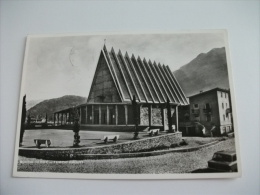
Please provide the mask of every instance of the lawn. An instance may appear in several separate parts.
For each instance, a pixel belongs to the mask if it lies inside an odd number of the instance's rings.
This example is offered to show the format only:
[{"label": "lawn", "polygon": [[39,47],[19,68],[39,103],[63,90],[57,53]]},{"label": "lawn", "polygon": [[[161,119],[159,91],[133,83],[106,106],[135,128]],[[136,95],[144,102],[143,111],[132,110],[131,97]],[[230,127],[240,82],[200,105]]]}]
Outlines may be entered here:
[{"label": "lawn", "polygon": [[[74,139],[74,134],[72,130],[50,129],[36,129],[34,130],[26,130],[24,134],[23,141],[23,147],[37,148],[36,147],[33,139],[51,139],[51,148],[65,148],[72,147]],[[87,147],[98,146],[105,143],[100,139],[107,135],[119,135],[120,137],[117,143],[120,143],[128,141],[133,141],[133,132],[115,132],[97,131],[93,131],[83,130],[79,132],[80,138],[80,147]],[[188,144],[188,145],[182,147],[193,147],[197,146],[218,140],[220,138],[212,137],[214,138],[208,137],[184,137]],[[139,135],[140,138],[149,138],[148,132],[140,132]],[[164,132],[160,132],[161,135],[166,133]],[[113,144],[113,142],[109,142],[109,144]]]},{"label": "lawn", "polygon": [[18,163],[18,171],[33,172],[58,172],[81,173],[116,173],[121,174],[125,173],[132,174],[144,174],[177,173],[189,173],[197,169],[202,169],[207,167],[207,161],[211,159],[214,152],[222,150],[235,150],[235,145],[234,138],[230,138],[219,143],[219,144],[191,152],[181,153],[169,153],[164,155],[158,156],[136,158],[124,159],[93,160],[74,161],[60,162],[55,162],[44,160],[30,159],[22,157],[18,157],[22,161],[37,161],[37,163],[27,163]]},{"label": "lawn", "polygon": [[[34,139],[50,139],[51,141],[51,148],[71,147],[73,144],[74,138],[74,134],[72,130],[50,129],[37,129],[39,130],[34,129],[36,130],[26,130],[24,134],[23,143],[23,147],[32,147],[36,148],[34,141]],[[120,143],[128,141],[133,140],[133,133],[131,132],[117,132],[97,131],[91,131],[83,130],[79,132],[80,138],[80,146],[85,147],[95,146],[99,145],[104,142],[100,140],[106,135],[119,135],[120,137],[118,141],[118,143]],[[147,132],[140,132],[140,137],[147,137]]]}]

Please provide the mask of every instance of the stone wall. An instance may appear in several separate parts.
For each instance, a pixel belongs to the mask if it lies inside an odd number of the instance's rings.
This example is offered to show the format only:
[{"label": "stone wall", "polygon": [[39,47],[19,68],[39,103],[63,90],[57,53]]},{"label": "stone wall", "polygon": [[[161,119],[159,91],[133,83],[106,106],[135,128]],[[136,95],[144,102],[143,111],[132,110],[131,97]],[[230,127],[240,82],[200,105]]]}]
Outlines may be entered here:
[{"label": "stone wall", "polygon": [[167,134],[149,138],[131,141],[122,143],[103,146],[77,149],[33,149],[25,148],[19,149],[19,155],[34,158],[46,159],[55,160],[61,160],[80,159],[80,156],[87,154],[112,154],[129,153],[133,153],[152,150],[157,149],[169,148],[170,146],[179,144],[182,140],[182,133],[180,132],[175,133]]}]

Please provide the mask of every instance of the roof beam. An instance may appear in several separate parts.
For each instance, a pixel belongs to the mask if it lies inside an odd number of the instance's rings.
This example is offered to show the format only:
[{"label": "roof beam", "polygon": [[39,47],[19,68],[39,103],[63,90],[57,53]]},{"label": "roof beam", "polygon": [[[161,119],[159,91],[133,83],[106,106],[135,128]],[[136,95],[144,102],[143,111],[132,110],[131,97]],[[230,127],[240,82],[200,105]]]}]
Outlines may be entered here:
[{"label": "roof beam", "polygon": [[132,83],[134,87],[134,89],[137,95],[140,102],[141,102],[141,99],[138,91],[136,86],[134,82],[128,66],[127,63],[126,63],[124,58],[120,50],[119,51],[119,56],[121,59],[126,69]]},{"label": "roof beam", "polygon": [[174,75],[171,71],[169,67],[167,65],[166,68],[168,70],[168,74],[169,74],[173,77],[171,77],[178,88],[179,90],[182,94],[182,96],[185,101],[183,101],[187,103],[185,104],[189,104],[186,98],[185,94],[177,81],[177,80]]},{"label": "roof beam", "polygon": [[159,81],[162,87],[163,88],[166,95],[167,96],[166,99],[165,103],[167,101],[167,97],[170,99],[170,95],[168,93],[162,81],[156,68],[157,66],[158,65],[154,62],[155,63],[151,64],[151,66],[153,70],[156,74]]},{"label": "roof beam", "polygon": [[172,98],[175,102],[178,102],[174,96],[166,80],[165,79],[163,74],[161,70],[161,67],[160,62],[157,67],[158,69],[158,71],[160,74],[164,83],[165,83],[166,87],[168,90]]},{"label": "roof beam", "polygon": [[118,59],[116,54],[115,53],[113,47],[111,51],[113,56],[114,56],[115,60],[118,65],[120,71],[122,75],[128,91],[130,97],[130,101],[132,98],[132,94],[129,87],[126,79],[124,74],[120,63]]},{"label": "roof beam", "polygon": [[147,67],[149,66],[145,58],[143,60],[144,67],[146,74],[151,82],[153,89],[154,90],[159,102],[161,102],[160,98],[157,92],[157,89],[155,88],[155,84],[148,73],[148,68]]},{"label": "roof beam", "polygon": [[153,102],[156,102],[154,98],[150,88],[148,84],[148,82],[145,77],[143,72],[140,66],[141,66],[144,67],[142,61],[140,57],[138,55],[137,63],[139,66],[138,66],[140,73],[141,71],[142,76],[145,81],[145,85],[146,85],[149,92],[152,98]]},{"label": "roof beam", "polygon": [[159,84],[160,80],[159,82],[155,75],[153,70],[152,69],[153,65],[151,61],[149,59],[147,66],[151,74],[155,81],[155,83],[157,86],[160,92],[160,94],[161,94],[163,99],[160,101],[165,102],[167,101],[167,97],[165,97],[164,93],[163,93],[161,88]]},{"label": "roof beam", "polygon": [[[134,55],[133,56],[133,53],[131,58],[134,62],[135,60],[137,72],[138,70],[139,72],[141,75],[141,76],[144,80],[144,82],[146,82],[142,73],[140,70],[139,64],[138,63]],[[150,101],[148,97],[147,96],[146,92],[143,87],[141,80],[140,83],[142,87],[144,93],[147,98],[147,102],[149,102],[149,103],[154,101]],[[145,86],[147,87],[146,83]],[[149,90],[149,88],[146,89]]]},{"label": "roof beam", "polygon": [[108,68],[112,77],[113,80],[118,92],[122,102],[123,100],[122,91],[119,90],[121,90],[119,85],[116,81],[116,76],[112,69],[112,65],[110,63],[108,58],[107,60],[107,56],[105,52],[106,52],[108,51],[103,51],[105,57],[106,63],[107,61]]},{"label": "roof beam", "polygon": [[106,47],[105,48],[105,44],[103,50],[106,55],[108,59],[107,60],[111,67],[111,71],[115,78],[115,82],[117,87],[118,87],[119,91],[119,96],[120,94],[121,101],[124,101],[125,100],[123,92],[121,87],[119,83],[119,79],[118,79],[113,66],[112,64],[112,60],[110,58],[109,52],[108,54]]},{"label": "roof beam", "polygon": [[[133,64],[132,63],[132,62],[129,57],[127,51],[125,55],[125,56],[134,72],[135,76],[136,76],[138,83],[139,84],[142,91],[147,102],[149,101],[146,95],[142,85],[140,81],[140,79]],[[141,99],[140,100],[141,102]]]},{"label": "roof beam", "polygon": [[181,104],[181,102],[185,104],[185,100],[184,102],[178,88],[176,86],[172,79],[171,78],[170,79],[171,75],[169,75],[166,69],[165,65],[163,65],[162,68],[163,73],[164,73],[167,79],[170,84],[171,87],[175,93],[177,97],[180,102]]}]

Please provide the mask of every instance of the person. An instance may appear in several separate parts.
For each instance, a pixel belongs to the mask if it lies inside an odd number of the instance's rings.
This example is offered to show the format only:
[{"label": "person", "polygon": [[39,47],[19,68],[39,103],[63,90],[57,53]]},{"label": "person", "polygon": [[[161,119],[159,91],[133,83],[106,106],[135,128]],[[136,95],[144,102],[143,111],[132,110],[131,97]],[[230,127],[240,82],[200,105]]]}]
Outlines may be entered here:
[{"label": "person", "polygon": [[211,133],[211,137],[214,137],[216,127],[214,126],[213,125],[210,131]]}]

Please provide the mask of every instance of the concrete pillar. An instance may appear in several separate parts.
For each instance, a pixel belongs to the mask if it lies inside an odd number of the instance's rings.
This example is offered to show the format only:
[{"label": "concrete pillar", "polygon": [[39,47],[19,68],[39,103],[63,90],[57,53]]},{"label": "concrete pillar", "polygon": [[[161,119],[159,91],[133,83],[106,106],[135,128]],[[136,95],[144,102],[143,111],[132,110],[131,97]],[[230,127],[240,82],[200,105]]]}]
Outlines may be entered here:
[{"label": "concrete pillar", "polygon": [[53,115],[53,124],[55,127],[55,112]]},{"label": "concrete pillar", "polygon": [[149,127],[153,126],[152,125],[152,105],[148,105],[148,119]]},{"label": "concrete pillar", "polygon": [[124,105],[125,113],[125,122],[127,126],[128,123],[128,109],[127,105]]},{"label": "concrete pillar", "polygon": [[176,119],[175,123],[176,131],[178,132],[179,131],[178,118],[178,106],[176,106],[175,112],[176,116]]},{"label": "concrete pillar", "polygon": [[161,130],[165,131],[165,109],[163,108],[161,108],[161,113],[162,123],[163,129]]},{"label": "concrete pillar", "polygon": [[68,121],[70,125],[71,123],[71,111],[69,110],[68,117]]},{"label": "concrete pillar", "polygon": [[64,123],[62,124],[66,125],[66,113],[64,113]]},{"label": "concrete pillar", "polygon": [[115,105],[115,122],[117,126],[118,124],[118,107],[119,106]]},{"label": "concrete pillar", "polygon": [[99,105],[99,123],[101,126],[101,105]]},{"label": "concrete pillar", "polygon": [[56,123],[58,126],[59,122],[59,115],[60,114],[56,113]]},{"label": "concrete pillar", "polygon": [[167,113],[168,123],[169,131],[168,132],[172,133],[173,132],[172,125],[172,118],[171,107],[169,99],[167,97]]},{"label": "concrete pillar", "polygon": [[86,121],[86,125],[88,122],[88,118],[87,105],[86,107],[86,115],[85,119]]},{"label": "concrete pillar", "polygon": [[107,121],[107,125],[109,125],[109,116],[110,118],[109,113],[109,108],[107,104],[106,108],[107,114],[106,113],[107,116],[106,121],[107,119],[106,123]]},{"label": "concrete pillar", "polygon": [[58,123],[57,117],[57,113],[55,113],[55,125],[59,124]]},{"label": "concrete pillar", "polygon": [[91,115],[92,124],[94,124],[94,105],[92,105],[92,117]]}]

